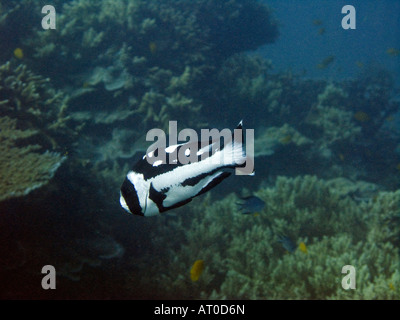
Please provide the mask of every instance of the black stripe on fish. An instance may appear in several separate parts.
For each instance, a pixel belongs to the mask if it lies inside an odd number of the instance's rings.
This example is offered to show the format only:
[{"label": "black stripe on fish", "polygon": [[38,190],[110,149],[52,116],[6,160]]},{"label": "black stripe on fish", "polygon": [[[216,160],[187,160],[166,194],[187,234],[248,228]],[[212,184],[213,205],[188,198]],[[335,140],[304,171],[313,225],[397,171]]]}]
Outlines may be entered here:
[{"label": "black stripe on fish", "polygon": [[[121,197],[120,202],[123,208],[134,214],[145,215],[149,216],[182,206],[190,202],[194,196],[195,197],[208,191],[220,183],[232,173],[223,170],[226,169],[244,166],[245,162],[243,131],[242,136],[236,137],[233,133],[230,140],[218,145],[217,141],[209,141],[202,146],[199,141],[169,146],[165,149],[166,163],[161,162],[158,158],[159,150],[155,149],[151,150],[133,166],[133,170],[128,173],[121,188]],[[220,151],[225,160],[232,156],[232,162],[227,164],[210,163],[203,160],[213,155],[216,151]],[[196,152],[197,163],[186,163],[178,162],[177,156],[185,155],[193,159],[187,151]],[[241,121],[236,129],[242,129]],[[163,206],[165,202],[172,205],[167,207]],[[229,149],[225,151],[222,150],[229,145]],[[149,158],[154,163],[149,163]],[[174,188],[178,189],[176,194]]]},{"label": "black stripe on fish", "polygon": [[164,208],[164,211],[177,208],[183,206],[188,203],[192,201],[192,198],[187,198],[189,199],[186,199],[175,204],[171,206],[167,207]]},{"label": "black stripe on fish", "polygon": [[208,184],[203,188],[202,189],[196,196],[200,195],[208,191],[220,183],[226,178],[230,176],[232,174],[229,172],[221,172],[221,174],[220,174],[216,177]]},{"label": "black stripe on fish", "polygon": [[186,179],[181,185],[184,186],[193,186],[197,185],[200,181],[209,176],[210,176],[224,168],[234,168],[234,166],[226,166],[222,168],[217,168],[209,172],[206,172],[197,176]]},{"label": "black stripe on fish", "polygon": [[[178,167],[182,166],[187,165],[178,161],[174,163],[173,160],[176,160],[176,155],[180,153],[177,153],[175,156],[169,153],[166,153],[166,159],[167,163],[163,163],[156,166],[148,162],[148,157],[140,159],[131,170],[135,172],[142,173],[145,180],[149,180],[150,179],[168,172],[173,170]],[[179,152],[182,147],[186,147],[189,145],[187,144],[183,145],[179,145],[176,150]],[[200,154],[197,158],[197,162],[202,162]],[[200,141],[198,144],[200,145]],[[200,146],[199,148],[198,150],[200,150]]]},{"label": "black stripe on fish", "polygon": [[159,210],[159,212],[161,212],[165,211],[163,205],[163,201],[165,200],[166,196],[164,193],[160,192],[159,192],[154,188],[152,183],[150,184],[149,195],[149,199],[153,201],[157,206]]},{"label": "black stripe on fish", "polygon": [[142,215],[143,216],[144,214],[141,207],[140,206],[138,197],[137,192],[133,184],[126,177],[121,187],[121,194],[123,197],[129,209],[132,214]]},{"label": "black stripe on fish", "polygon": [[168,207],[164,207],[162,202],[166,199],[166,195],[164,193],[160,192],[159,192],[154,188],[152,182],[150,185],[149,195],[149,199],[153,201],[157,206],[158,209],[160,213],[164,212],[168,210],[177,208],[182,206],[192,201],[192,197],[179,202],[173,205]]},{"label": "black stripe on fish", "polygon": [[135,164],[132,170],[132,171],[137,172],[143,174],[143,179],[148,180],[155,177],[173,170],[174,169],[182,165],[180,164],[169,164],[167,161],[167,164],[164,163],[157,166],[154,166],[147,161],[147,158],[142,158]]},{"label": "black stripe on fish", "polygon": [[[199,162],[203,161],[214,154],[218,150],[213,150],[213,144],[217,142],[216,140],[212,140],[210,136],[210,139],[205,143],[201,141],[189,142],[175,145],[176,147],[175,151],[171,153],[169,152],[165,152],[166,156],[166,163],[162,163],[157,165],[150,164],[147,157],[138,161],[132,169],[134,172],[138,172],[142,173],[145,180],[147,180],[163,174],[173,170],[178,167],[188,165],[177,160],[182,148],[186,150],[199,152],[202,148],[206,148],[202,153],[196,156],[196,161],[194,162]],[[227,142],[223,137],[220,137],[219,146],[219,151],[222,151],[228,145],[232,147],[231,143],[234,138],[234,132]],[[242,129],[242,124],[241,121],[235,129]],[[154,155],[158,154],[158,148],[150,150],[154,152]],[[244,134],[242,130],[242,137],[241,146],[244,142]],[[203,160],[202,157],[205,152],[207,156]],[[175,147],[173,146],[168,146],[167,148]]]}]

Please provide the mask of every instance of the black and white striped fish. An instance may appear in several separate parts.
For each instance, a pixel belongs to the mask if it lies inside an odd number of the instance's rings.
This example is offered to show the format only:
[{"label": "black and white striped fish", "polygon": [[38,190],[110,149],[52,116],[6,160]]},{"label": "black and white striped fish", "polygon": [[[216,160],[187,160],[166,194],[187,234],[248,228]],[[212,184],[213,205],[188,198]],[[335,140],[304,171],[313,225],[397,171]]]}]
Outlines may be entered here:
[{"label": "black and white striped fish", "polygon": [[[206,192],[220,183],[231,174],[232,169],[244,167],[247,160],[243,143],[242,120],[236,129],[240,129],[240,140],[234,135],[220,148],[212,149],[216,141],[207,141],[206,145],[196,142],[196,148],[191,148],[191,142],[169,146],[165,150],[167,155],[184,153],[188,157],[192,150],[197,150],[196,155],[197,161],[183,164],[175,159],[164,162],[159,160],[151,162],[154,152],[149,152],[140,160],[134,166],[128,173],[121,187],[120,196],[120,204],[129,213],[145,216],[153,216],[189,203],[193,198]],[[210,154],[205,159],[201,157],[206,151]]]}]

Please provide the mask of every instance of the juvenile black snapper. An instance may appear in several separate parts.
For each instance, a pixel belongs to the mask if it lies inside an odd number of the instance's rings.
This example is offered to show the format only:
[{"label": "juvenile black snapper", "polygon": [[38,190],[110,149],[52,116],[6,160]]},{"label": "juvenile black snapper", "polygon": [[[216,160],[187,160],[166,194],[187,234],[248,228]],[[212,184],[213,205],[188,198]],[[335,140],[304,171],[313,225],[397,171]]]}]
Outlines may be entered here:
[{"label": "juvenile black snapper", "polygon": [[[220,183],[231,174],[232,169],[244,167],[247,159],[244,148],[243,137],[235,140],[232,134],[232,138],[221,147],[211,152],[216,141],[207,142],[206,146],[198,142],[197,161],[183,164],[176,160],[172,162],[151,161],[154,156],[154,152],[149,152],[140,160],[134,166],[128,173],[121,187],[120,198],[120,204],[129,213],[145,216],[156,215],[189,203],[193,198],[206,192]],[[165,150],[167,154],[180,154],[180,149],[184,148],[185,155],[189,156],[192,150],[188,143],[168,146]],[[242,120],[236,128],[242,130]],[[205,152],[209,155],[205,158],[201,157]]]}]

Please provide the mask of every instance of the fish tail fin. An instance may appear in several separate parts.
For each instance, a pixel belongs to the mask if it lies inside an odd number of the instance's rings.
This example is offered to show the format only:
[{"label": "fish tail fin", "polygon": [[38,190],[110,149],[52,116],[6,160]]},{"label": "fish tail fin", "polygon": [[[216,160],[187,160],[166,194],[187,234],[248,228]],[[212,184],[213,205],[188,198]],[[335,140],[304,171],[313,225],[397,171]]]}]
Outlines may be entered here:
[{"label": "fish tail fin", "polygon": [[[237,175],[248,175],[253,176],[255,175],[254,164],[254,134],[253,132],[249,138],[247,135],[250,132],[247,132],[246,137],[246,142],[251,144],[248,151],[245,143],[243,124],[243,120],[241,120],[238,125],[234,132],[232,139],[233,143],[233,150],[237,152],[233,157],[235,161],[235,170]],[[247,155],[247,150],[249,153]]]},{"label": "fish tail fin", "polygon": [[244,140],[243,125],[243,121],[241,120],[232,135],[232,138],[223,149],[224,155],[224,164],[229,167],[240,167],[245,165],[247,159],[245,149]]}]

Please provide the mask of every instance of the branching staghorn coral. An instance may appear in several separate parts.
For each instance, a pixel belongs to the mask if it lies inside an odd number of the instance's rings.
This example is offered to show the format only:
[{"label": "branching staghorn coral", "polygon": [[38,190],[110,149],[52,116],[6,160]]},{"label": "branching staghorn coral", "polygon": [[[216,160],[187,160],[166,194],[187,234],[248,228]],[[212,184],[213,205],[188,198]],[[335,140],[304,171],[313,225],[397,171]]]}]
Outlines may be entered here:
[{"label": "branching staghorn coral", "polygon": [[[197,100],[198,96],[190,88],[201,85],[215,67],[217,62],[234,53],[255,48],[262,44],[274,41],[277,36],[277,24],[273,20],[267,7],[252,0],[218,1],[198,0],[190,2],[184,1],[151,1],[135,0],[107,1],[75,0],[64,5],[58,16],[58,24],[63,27],[61,34],[44,33],[39,31],[34,39],[28,40],[27,45],[35,48],[37,61],[50,59],[61,62],[56,64],[61,67],[66,63],[76,68],[67,70],[70,75],[103,65],[107,69],[116,65],[122,66],[131,78],[136,89],[134,93],[137,100],[152,90],[171,99],[172,95],[180,94],[190,100]],[[170,79],[170,85],[159,86],[152,78],[152,69],[164,73],[164,80]],[[187,79],[184,88],[181,84],[179,90],[173,88],[174,78],[184,75]],[[257,29],[247,29],[255,23],[259,24]],[[244,42],[238,42],[238,36],[242,37]],[[199,102],[194,101],[195,110]],[[98,57],[98,51],[105,53]]]},{"label": "branching staghorn coral", "polygon": [[[138,263],[136,257],[132,262],[135,267],[146,266],[146,272],[154,275],[154,279],[138,273],[127,282],[128,289],[132,284],[132,291],[146,283],[162,297],[175,298],[239,299],[398,299],[400,294],[399,253],[395,235],[399,236],[397,227],[388,228],[383,222],[397,217],[399,210],[399,192],[382,192],[376,198],[372,197],[366,202],[356,202],[335,188],[329,182],[310,176],[292,178],[279,177],[273,187],[259,190],[256,195],[266,202],[266,207],[257,215],[241,215],[235,206],[236,197],[232,194],[220,201],[211,202],[211,197],[206,197],[202,202],[195,200],[188,209],[182,209],[178,216],[166,225],[164,220],[155,221],[152,237],[155,252],[158,252],[158,260],[152,255]],[[356,290],[344,290],[341,284],[343,278],[342,269],[344,265],[353,265],[356,269]],[[198,282],[191,282],[189,272],[191,266],[196,259],[204,259],[205,269]],[[299,249],[289,253],[279,241],[282,236],[290,237],[296,246],[303,241],[307,247],[307,253]],[[385,230],[385,236],[378,237]]]},{"label": "branching staghorn coral", "polygon": [[[381,130],[380,143],[376,143],[377,134],[365,134],[371,130],[377,129],[376,124],[382,120],[380,115],[374,120],[371,115],[376,115],[378,107],[376,103],[382,103],[383,109],[392,112],[396,109],[396,102],[389,100],[390,82],[387,76],[381,81],[368,78],[370,82],[362,80],[357,84],[358,79],[347,82],[333,83],[325,81],[305,80],[288,72],[284,74],[273,74],[267,61],[253,56],[237,54],[224,61],[219,69],[215,89],[209,98],[211,103],[204,104],[203,109],[210,112],[218,104],[220,121],[228,126],[231,121],[232,110],[247,116],[244,123],[250,128],[256,128],[255,137],[260,139],[255,151],[259,155],[273,155],[268,160],[272,163],[285,163],[275,169],[281,170],[277,174],[291,175],[300,173],[316,174],[322,177],[329,178],[342,175],[357,180],[371,180],[376,183],[381,183],[381,178],[385,175],[385,184],[393,189],[398,183],[398,175],[394,175],[394,168],[400,159],[394,152],[399,142],[386,130]],[[309,142],[298,148],[291,143],[290,134],[281,138],[290,143],[279,145],[272,128],[288,125]],[[295,173],[289,168],[296,159],[303,164]],[[382,91],[382,98],[378,95]],[[376,152],[371,152],[372,147]],[[375,166],[379,163],[379,169]],[[368,111],[374,109],[373,113]]]},{"label": "branching staghorn coral", "polygon": [[205,109],[210,113],[217,103],[220,110],[220,117],[226,119],[226,115],[232,110],[240,114],[247,114],[251,113],[252,117],[247,122],[247,126],[254,126],[254,119],[262,121],[264,125],[279,123],[279,100],[282,93],[282,87],[280,81],[268,73],[271,68],[270,62],[257,57],[250,57],[243,54],[237,54],[225,60],[223,64],[219,68],[215,85],[214,96],[210,97],[211,103],[206,104]]},{"label": "branching staghorn coral", "polygon": [[302,135],[292,127],[285,123],[281,128],[274,127],[270,127],[263,131],[259,130],[256,131],[257,135],[254,142],[255,157],[260,156],[265,156],[272,155],[278,147],[286,146],[292,144],[298,147],[303,147],[308,145],[312,143],[312,140]]},{"label": "branching staghorn coral", "polygon": [[[348,104],[347,109],[353,112],[354,116],[354,120],[362,129],[363,138],[371,140],[378,138],[383,139],[388,138],[386,133],[382,138],[378,136],[383,133],[381,130],[389,116],[393,116],[400,108],[400,102],[395,97],[399,94],[399,90],[395,85],[394,75],[388,70],[383,69],[381,66],[370,64],[361,72],[356,79],[349,81],[343,85],[348,95]],[[357,114],[362,116],[357,116]]]},{"label": "branching staghorn coral", "polygon": [[[354,243],[350,236],[344,234],[339,236],[324,237],[307,246],[308,250],[307,255],[298,250],[291,254],[286,254],[279,259],[271,259],[266,262],[260,262],[259,260],[269,247],[265,244],[271,239],[265,237],[260,239],[261,248],[257,251],[250,247],[241,251],[246,259],[252,257],[253,261],[251,267],[244,266],[242,262],[236,263],[236,269],[228,271],[226,279],[222,285],[220,295],[215,290],[211,297],[216,298],[267,299],[397,299],[400,292],[391,289],[399,284],[400,279],[397,269],[399,256],[397,250],[389,242],[378,247],[375,243],[365,242]],[[353,265],[356,269],[356,290],[346,290],[342,287],[341,283],[344,276],[341,272],[344,265]],[[250,238],[254,238],[254,231]],[[235,258],[235,262],[241,261]]]},{"label": "branching staghorn coral", "polygon": [[1,103],[0,115],[6,115],[20,119],[18,126],[24,129],[37,129],[42,138],[46,139],[51,148],[55,149],[62,144],[65,146],[69,145],[73,136],[77,134],[68,124],[69,117],[66,115],[67,105],[67,98],[62,93],[55,90],[49,85],[51,79],[46,79],[33,73],[23,64],[16,65],[15,63],[8,62],[0,67],[0,105]]},{"label": "branching staghorn coral", "polygon": [[322,130],[322,134],[319,140],[318,144],[322,146],[329,147],[334,143],[340,141],[345,141],[354,142],[361,132],[361,128],[354,123],[353,118],[353,112],[345,110],[345,102],[348,96],[342,89],[332,84],[328,84],[323,92],[318,95],[318,104],[312,109],[307,117],[306,122],[313,125]]},{"label": "branching staghorn coral", "polygon": [[[60,10],[58,21],[59,25],[63,26],[61,34],[54,34],[39,32],[34,40],[28,41],[27,45],[36,48],[37,62],[49,59],[61,62],[55,64],[61,67],[66,63],[77,68],[68,70],[68,77],[81,78],[83,72],[88,75],[76,87],[85,86],[96,90],[95,96],[104,95],[103,105],[96,105],[96,109],[107,109],[107,100],[114,99],[113,104],[136,113],[131,121],[139,122],[148,127],[155,126],[165,127],[165,116],[171,119],[184,108],[186,113],[195,112],[199,109],[199,102],[188,95],[190,89],[201,73],[197,62],[191,61],[195,55],[200,55],[205,47],[199,44],[200,38],[192,33],[201,33],[198,24],[189,12],[182,12],[178,2],[167,3],[155,1],[102,1],[81,0],[68,3]],[[87,93],[86,100],[91,99],[93,90],[80,90],[80,95]],[[149,95],[157,95],[159,99],[149,101]],[[96,86],[99,81],[104,83],[104,87]],[[57,70],[64,75],[64,70]],[[99,56],[99,51],[104,53]],[[193,70],[188,66],[193,65]]]}]

